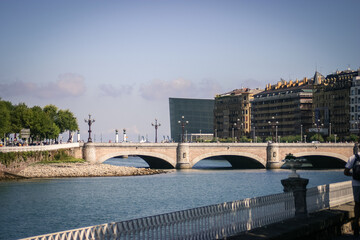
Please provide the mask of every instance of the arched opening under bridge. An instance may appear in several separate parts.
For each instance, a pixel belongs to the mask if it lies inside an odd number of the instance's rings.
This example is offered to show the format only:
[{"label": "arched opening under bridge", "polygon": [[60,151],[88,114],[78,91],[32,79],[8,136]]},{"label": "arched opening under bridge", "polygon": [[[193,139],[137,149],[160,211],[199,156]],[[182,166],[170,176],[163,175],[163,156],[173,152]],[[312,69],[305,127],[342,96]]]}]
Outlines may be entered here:
[{"label": "arched opening under bridge", "polygon": [[257,160],[253,158],[245,156],[231,155],[218,155],[220,156],[215,156],[209,157],[202,159],[196,163],[196,164],[192,167],[197,169],[200,168],[205,169],[210,168],[215,169],[213,168],[222,169],[263,169],[266,167]]},{"label": "arched opening under bridge", "polygon": [[134,167],[141,168],[162,169],[173,169],[174,167],[169,163],[162,159],[156,157],[140,155],[122,155],[120,156],[115,156],[105,161],[104,163],[109,164],[120,166]]},{"label": "arched opening under bridge", "polygon": [[218,157],[211,157],[203,159],[197,162],[192,168],[195,169],[232,169],[232,165],[224,158],[220,156],[216,156]]},{"label": "arched opening under bridge", "polygon": [[314,169],[342,169],[344,168],[346,163],[344,160],[334,157],[330,156],[310,155],[309,156],[305,156],[301,157],[304,158],[312,165],[307,168]]}]

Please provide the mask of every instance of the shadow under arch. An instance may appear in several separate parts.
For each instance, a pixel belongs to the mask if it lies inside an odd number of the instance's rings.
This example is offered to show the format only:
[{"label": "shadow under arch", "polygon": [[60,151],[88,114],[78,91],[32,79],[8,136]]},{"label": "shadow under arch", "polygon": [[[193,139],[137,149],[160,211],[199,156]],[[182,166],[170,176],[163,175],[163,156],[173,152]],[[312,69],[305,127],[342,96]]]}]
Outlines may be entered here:
[{"label": "shadow under arch", "polygon": [[239,169],[258,169],[265,168],[266,166],[266,161],[255,155],[250,153],[240,152],[231,152],[227,151],[225,152],[216,152],[203,154],[197,157],[192,160],[192,167],[197,163],[202,160],[210,158],[219,157],[220,157],[228,161],[232,166],[232,168]]},{"label": "shadow under arch", "polygon": [[175,167],[176,161],[173,161],[172,159],[165,155],[157,153],[147,152],[135,152],[130,151],[128,152],[116,152],[108,154],[105,155],[100,158],[99,158],[98,162],[101,163],[111,158],[117,157],[120,156],[137,156],[143,159],[149,166],[149,168],[154,169],[174,169]]},{"label": "shadow under arch", "polygon": [[305,158],[308,162],[312,164],[312,168],[321,169],[335,169],[344,168],[346,163],[348,159],[347,157],[340,154],[326,152],[328,153],[309,152],[305,152],[303,153],[298,153],[293,155],[296,157],[300,157]]}]

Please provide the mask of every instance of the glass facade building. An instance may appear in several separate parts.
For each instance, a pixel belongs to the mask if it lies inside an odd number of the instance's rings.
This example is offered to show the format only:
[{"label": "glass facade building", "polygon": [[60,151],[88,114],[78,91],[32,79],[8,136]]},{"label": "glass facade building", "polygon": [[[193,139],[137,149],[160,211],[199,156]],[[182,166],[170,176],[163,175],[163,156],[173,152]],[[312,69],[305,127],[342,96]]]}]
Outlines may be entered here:
[{"label": "glass facade building", "polygon": [[198,99],[176,98],[169,98],[170,123],[171,137],[175,142],[181,142],[182,129],[181,125],[177,122],[182,120],[182,116],[184,116],[184,121],[188,121],[185,127],[185,134],[189,135],[192,134],[213,134],[214,128],[213,124],[214,120],[213,114],[214,108],[214,100],[210,99]]}]

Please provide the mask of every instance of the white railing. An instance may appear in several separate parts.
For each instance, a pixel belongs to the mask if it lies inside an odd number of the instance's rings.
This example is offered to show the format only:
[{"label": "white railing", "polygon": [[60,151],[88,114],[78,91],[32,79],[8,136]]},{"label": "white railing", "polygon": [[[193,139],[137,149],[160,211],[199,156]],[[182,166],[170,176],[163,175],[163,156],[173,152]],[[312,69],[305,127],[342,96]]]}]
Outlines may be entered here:
[{"label": "white railing", "polygon": [[24,146],[4,147],[0,147],[0,152],[19,152],[38,151],[48,151],[60,149],[74,148],[79,147],[83,143],[66,143],[62,144],[45,145],[29,146]]},{"label": "white railing", "polygon": [[[290,218],[295,217],[295,210],[294,197],[292,192],[277,194],[230,202],[170,213],[130,220],[93,226],[49,234],[22,239],[25,240],[91,240],[99,239],[104,240],[127,239],[221,239],[246,231]],[[353,201],[352,188],[351,181],[343,182],[315,187],[307,190],[307,207],[309,213],[347,203]]]},{"label": "white railing", "polygon": [[307,189],[307,209],[309,213],[317,211],[323,209],[325,209],[343,204],[353,201],[353,196],[352,185],[351,181],[345,181],[347,182],[342,182],[319,186]]},{"label": "white railing", "polygon": [[230,202],[170,213],[126,221],[99,225],[44,235],[26,238],[28,240],[74,240],[97,239],[111,240],[116,239],[220,239],[238,233],[293,217],[295,216],[295,210],[293,194],[290,192]]}]

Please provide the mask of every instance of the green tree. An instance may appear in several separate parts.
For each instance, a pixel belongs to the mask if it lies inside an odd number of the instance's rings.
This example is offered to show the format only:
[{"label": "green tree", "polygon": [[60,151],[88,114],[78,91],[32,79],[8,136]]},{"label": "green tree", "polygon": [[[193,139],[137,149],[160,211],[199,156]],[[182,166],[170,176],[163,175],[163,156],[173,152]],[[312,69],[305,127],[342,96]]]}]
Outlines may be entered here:
[{"label": "green tree", "polygon": [[30,128],[31,123],[32,119],[32,113],[31,109],[29,109],[25,103],[21,103],[19,104],[14,106],[11,112],[11,132],[15,133],[19,133],[21,129],[26,128]]},{"label": "green tree", "polygon": [[68,110],[59,110],[57,116],[56,124],[59,128],[61,134],[62,133],[66,131],[69,131],[69,138],[70,140],[71,132],[71,131],[75,131],[79,128],[78,125],[77,120],[74,116],[73,113]]},{"label": "green tree", "polygon": [[49,138],[49,134],[51,131],[52,126],[53,128],[53,122],[48,115],[44,112],[42,108],[38,106],[35,106],[31,108],[31,109],[33,117],[31,121],[30,131],[32,138],[35,138],[41,140]]},{"label": "green tree", "polygon": [[253,140],[245,136],[241,136],[238,140],[238,142],[250,142]]},{"label": "green tree", "polygon": [[301,137],[300,135],[297,135],[293,136],[287,136],[281,137],[281,142],[293,143],[294,142],[299,142],[301,141]]},{"label": "green tree", "polygon": [[317,133],[318,134],[314,134],[314,135],[310,137],[310,141],[315,141],[324,142],[324,140],[322,135]]},{"label": "green tree", "polygon": [[354,134],[350,134],[349,139],[350,142],[358,142],[359,138],[358,136]]},{"label": "green tree", "polygon": [[58,114],[58,107],[54,106],[56,105],[49,104],[51,105],[46,105],[43,109],[43,110],[50,118],[54,123],[56,122]]},{"label": "green tree", "polygon": [[0,139],[9,133],[10,133],[11,127],[11,110],[12,106],[10,102],[6,102],[1,100],[1,97],[0,100]]}]

